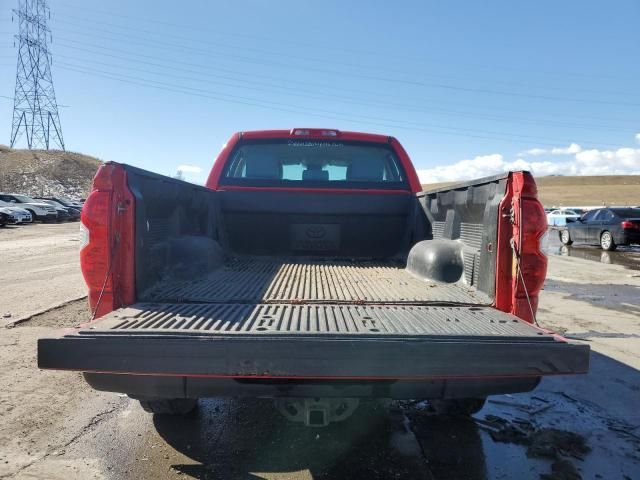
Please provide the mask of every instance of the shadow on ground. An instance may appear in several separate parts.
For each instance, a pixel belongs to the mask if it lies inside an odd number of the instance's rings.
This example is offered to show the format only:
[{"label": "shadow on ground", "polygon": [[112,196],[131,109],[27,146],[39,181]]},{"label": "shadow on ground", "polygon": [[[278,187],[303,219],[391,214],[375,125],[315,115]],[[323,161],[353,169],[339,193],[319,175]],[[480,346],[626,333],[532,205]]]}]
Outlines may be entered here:
[{"label": "shadow on ground", "polygon": [[[300,479],[344,478],[353,479],[392,478],[431,479],[568,478],[562,473],[551,474],[553,464],[564,460],[587,478],[637,478],[640,474],[640,419],[630,403],[640,390],[640,372],[603,355],[592,353],[592,372],[588,376],[545,379],[536,391],[526,394],[491,397],[485,408],[472,419],[435,416],[422,403],[370,401],[364,402],[350,419],[324,428],[309,428],[283,419],[268,400],[212,399],[202,401],[198,413],[185,419],[155,416],[153,420],[156,431],[184,461],[171,463],[173,470],[193,478],[208,479],[253,479],[257,478]],[[551,445],[542,456],[530,455],[527,442],[516,442],[495,435],[495,417],[509,427],[527,425],[533,431],[552,429],[574,433],[586,442],[591,453],[576,458],[562,449],[567,447]]]},{"label": "shadow on ground", "polygon": [[403,413],[397,409],[389,410],[386,403],[372,401],[363,403],[350,419],[321,428],[307,428],[300,424],[286,421],[275,409],[270,400],[204,400],[198,414],[185,420],[155,416],[154,423],[157,431],[174,448],[199,463],[199,465],[173,465],[175,469],[196,478],[269,478],[270,473],[290,473],[292,478],[310,479],[327,478],[431,478],[419,447]]}]

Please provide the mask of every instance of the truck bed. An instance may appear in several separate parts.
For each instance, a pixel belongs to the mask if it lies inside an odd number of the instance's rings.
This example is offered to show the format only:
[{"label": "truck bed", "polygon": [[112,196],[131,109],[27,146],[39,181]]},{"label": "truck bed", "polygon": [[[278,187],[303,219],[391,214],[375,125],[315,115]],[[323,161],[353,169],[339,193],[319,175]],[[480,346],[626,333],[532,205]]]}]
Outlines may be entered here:
[{"label": "truck bed", "polygon": [[277,257],[226,256],[222,267],[202,278],[185,281],[165,280],[145,293],[142,299],[158,302],[247,303],[319,303],[449,305],[488,305],[492,302],[487,295],[462,283],[449,284],[425,280],[414,275],[405,269],[404,262],[397,260],[384,261]]},{"label": "truck bed", "polygon": [[[209,189],[118,164],[106,164],[82,214],[94,210],[96,226],[90,222],[89,244],[82,249],[84,274],[90,284],[89,300],[99,319],[51,338],[38,339],[38,365],[43,368],[83,371],[93,388],[159,398],[192,398],[249,392],[269,396],[292,396],[292,384],[305,387],[300,396],[347,396],[365,384],[368,396],[402,398],[465,398],[533,388],[542,375],[583,373],[588,370],[589,348],[540,329],[521,318],[532,318],[514,289],[510,234],[514,232],[508,213],[518,196],[539,214],[542,210],[537,200],[514,193],[527,178],[509,173],[427,193],[365,189],[332,191],[266,188]],[[536,272],[543,273],[544,263],[535,250],[527,259],[539,260]],[[107,245],[118,245],[111,257]]]}]

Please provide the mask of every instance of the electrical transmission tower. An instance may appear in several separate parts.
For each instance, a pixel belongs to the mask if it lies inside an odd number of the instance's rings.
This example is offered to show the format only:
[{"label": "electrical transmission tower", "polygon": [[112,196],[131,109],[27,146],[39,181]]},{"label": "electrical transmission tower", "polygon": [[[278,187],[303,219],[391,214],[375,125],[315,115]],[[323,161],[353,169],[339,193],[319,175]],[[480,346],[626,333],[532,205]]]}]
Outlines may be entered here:
[{"label": "electrical transmission tower", "polygon": [[52,146],[65,149],[50,68],[52,57],[47,45],[51,33],[47,23],[50,15],[46,0],[18,0],[18,9],[12,10],[18,19],[19,33],[16,37],[19,42],[12,127],[10,144],[12,148],[24,133],[28,148],[43,148],[48,150]]}]

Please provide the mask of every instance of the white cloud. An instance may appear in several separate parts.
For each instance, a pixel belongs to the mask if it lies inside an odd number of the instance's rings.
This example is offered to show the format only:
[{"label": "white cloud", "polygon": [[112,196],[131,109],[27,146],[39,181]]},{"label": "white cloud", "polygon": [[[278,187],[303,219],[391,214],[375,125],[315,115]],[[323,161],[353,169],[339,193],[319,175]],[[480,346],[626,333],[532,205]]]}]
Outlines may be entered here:
[{"label": "white cloud", "polygon": [[636,141],[639,143],[640,143],[640,133],[637,133],[635,136]]},{"label": "white cloud", "polygon": [[567,147],[556,147],[549,149],[535,148],[525,151],[520,154],[522,156],[531,156],[554,155],[570,155],[575,154],[581,151],[582,147],[576,143],[572,143]]},{"label": "white cloud", "polygon": [[[522,158],[517,158],[513,160],[505,160],[502,154],[497,153],[478,156],[472,159],[464,160],[448,165],[438,166],[433,168],[418,170],[418,174],[422,183],[432,183],[465,180],[496,174],[506,171],[527,170],[538,176],[553,175],[634,175],[640,174],[640,148],[621,148],[614,150],[601,150],[595,149],[583,150],[578,144],[572,144],[566,148],[555,148],[548,151],[552,156],[554,151],[563,153],[554,153],[558,155],[573,155],[573,159],[553,161],[548,160],[540,161],[529,161]],[[536,155],[531,153],[535,148],[521,154]]]},{"label": "white cloud", "polygon": [[198,166],[192,165],[180,165],[177,167],[177,171],[181,171],[185,173],[200,173],[202,172],[202,168]]},{"label": "white cloud", "polygon": [[568,155],[575,154],[579,153],[582,149],[581,146],[575,143],[571,143],[568,147],[564,148],[552,148],[551,150],[551,154],[556,155]]},{"label": "white cloud", "polygon": [[418,170],[418,173],[421,183],[434,183],[465,180],[487,176],[507,171],[528,170],[539,176],[565,174],[576,174],[574,169],[565,162],[556,162],[546,161],[530,162],[520,158],[506,162],[502,154],[492,154],[490,155],[478,156],[473,159],[460,161],[450,165]]},{"label": "white cloud", "polygon": [[521,153],[519,154],[523,156],[529,155],[534,156],[539,156],[547,153],[548,152],[546,149],[538,148],[534,148]]}]

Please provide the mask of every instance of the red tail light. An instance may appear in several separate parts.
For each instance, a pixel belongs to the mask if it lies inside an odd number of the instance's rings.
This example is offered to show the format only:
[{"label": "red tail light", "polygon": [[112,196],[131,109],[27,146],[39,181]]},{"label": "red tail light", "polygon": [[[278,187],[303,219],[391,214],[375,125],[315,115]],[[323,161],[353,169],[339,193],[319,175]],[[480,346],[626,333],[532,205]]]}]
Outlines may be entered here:
[{"label": "red tail light", "polygon": [[626,220],[621,222],[621,227],[624,229],[629,229],[640,230],[640,222],[638,223]]},{"label": "red tail light", "polygon": [[82,229],[85,237],[81,245],[80,258],[82,272],[88,288],[89,305],[96,318],[124,305],[135,302],[133,258],[134,252],[134,219],[133,215],[134,199],[127,186],[126,173],[120,164],[105,164],[99,168],[92,185],[92,191],[86,200],[81,213]]},{"label": "red tail light", "polygon": [[544,285],[547,268],[547,258],[540,250],[541,237],[548,231],[546,217],[543,207],[536,198],[523,198],[521,208],[521,232],[522,239],[520,251],[520,275],[516,282],[516,289],[515,293],[516,301],[514,313],[518,316],[528,321],[533,322],[538,302],[538,296]]},{"label": "red tail light", "polygon": [[537,198],[537,188],[533,177],[527,172],[514,172],[509,177],[506,194],[501,203],[498,233],[498,252],[496,280],[496,308],[512,313],[529,322],[533,322],[538,302],[538,295],[544,284],[547,267],[547,258],[541,250],[541,239],[548,229],[544,210]]}]

